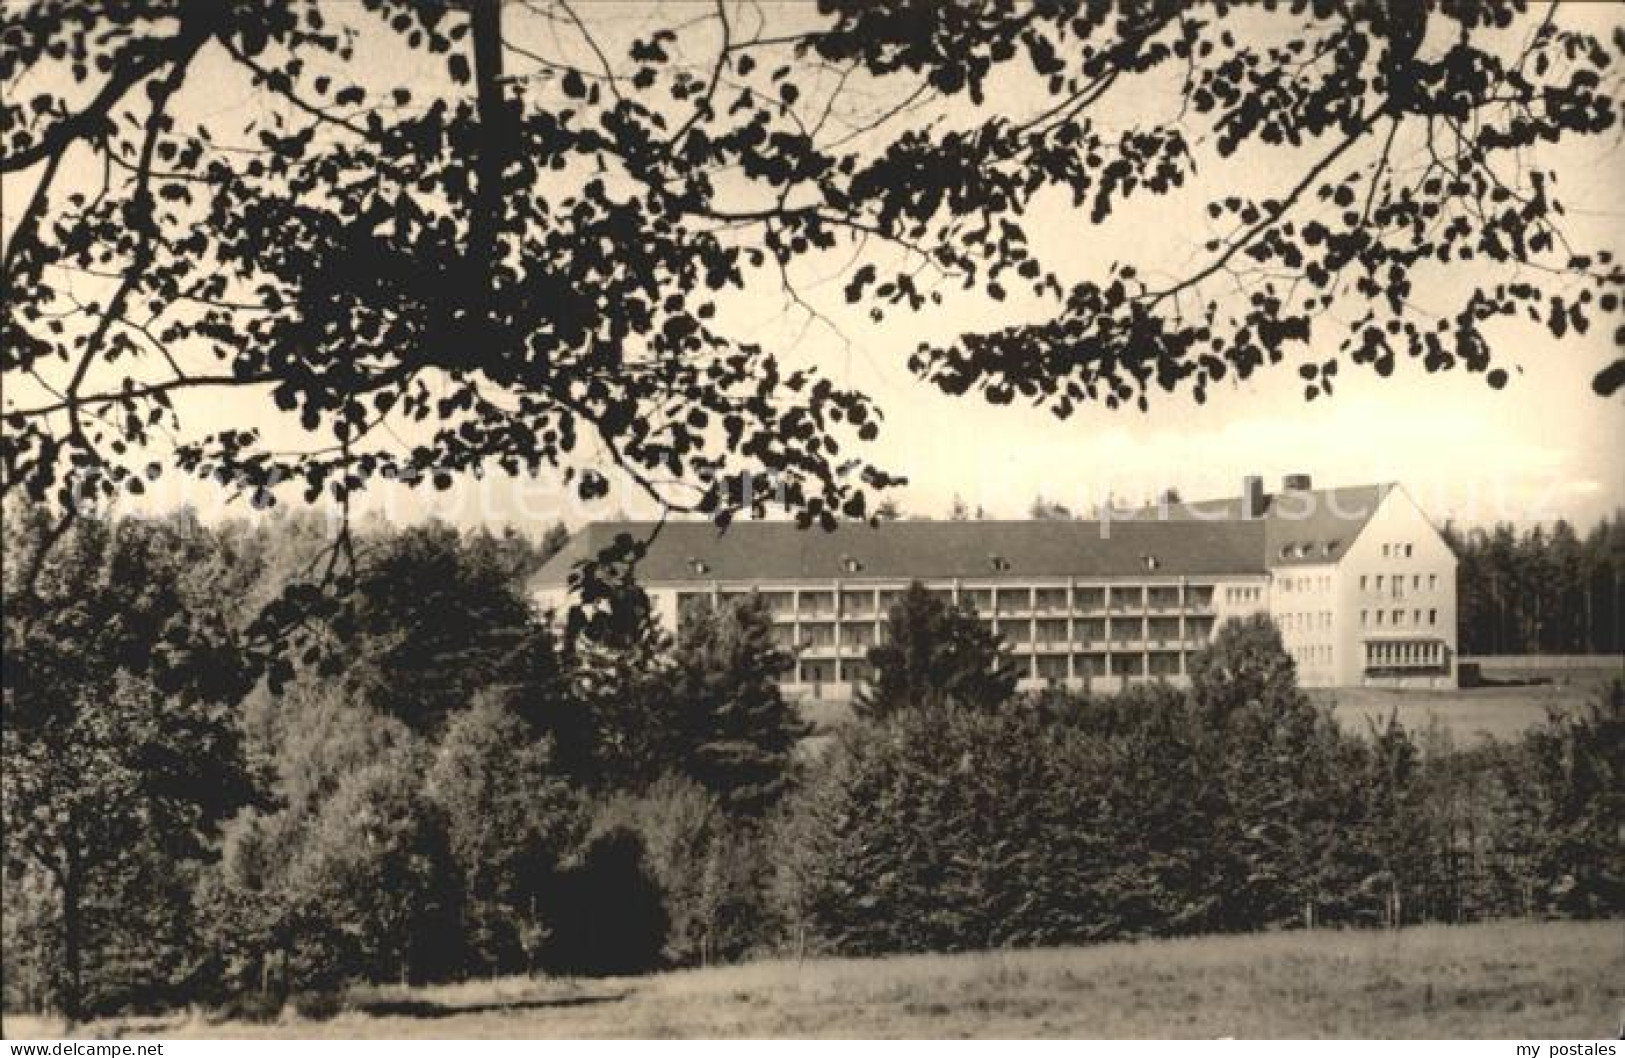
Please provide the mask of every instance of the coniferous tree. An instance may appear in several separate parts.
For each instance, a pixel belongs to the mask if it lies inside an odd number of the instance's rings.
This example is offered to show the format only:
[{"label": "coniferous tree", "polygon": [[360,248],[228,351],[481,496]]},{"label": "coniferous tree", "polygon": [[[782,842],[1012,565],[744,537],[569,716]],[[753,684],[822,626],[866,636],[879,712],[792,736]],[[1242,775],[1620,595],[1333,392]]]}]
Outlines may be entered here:
[{"label": "coniferous tree", "polygon": [[748,599],[723,608],[696,607],[686,612],[677,639],[670,685],[671,709],[677,714],[683,748],[673,763],[718,798],[724,811],[734,816],[759,817],[779,800],[787,787],[795,745],[808,729],[779,690],[779,682],[794,663],[793,656],[774,639],[771,616],[761,599]]},{"label": "coniferous tree", "polygon": [[853,703],[859,715],[875,720],[908,709],[935,709],[954,707],[981,710],[994,709],[1009,701],[1019,677],[1001,641],[978,620],[974,610],[941,600],[915,581],[889,609],[881,641],[867,652],[871,675]]}]

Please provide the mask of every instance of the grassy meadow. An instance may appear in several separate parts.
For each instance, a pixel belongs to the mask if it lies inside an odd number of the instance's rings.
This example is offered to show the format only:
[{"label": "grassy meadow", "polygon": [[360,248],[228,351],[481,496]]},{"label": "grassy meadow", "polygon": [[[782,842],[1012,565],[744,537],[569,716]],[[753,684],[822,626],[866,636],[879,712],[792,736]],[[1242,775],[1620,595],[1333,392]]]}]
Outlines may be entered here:
[{"label": "grassy meadow", "polygon": [[1600,681],[1584,680],[1576,682],[1431,690],[1393,690],[1378,688],[1344,688],[1309,691],[1314,700],[1332,703],[1335,717],[1347,731],[1366,732],[1369,723],[1383,724],[1394,714],[1407,729],[1420,732],[1436,722],[1447,729],[1458,746],[1469,746],[1487,736],[1502,741],[1515,740],[1529,728],[1544,722],[1550,710],[1566,711],[1586,704],[1603,685]]},{"label": "grassy meadow", "polygon": [[[239,1038],[356,1037],[397,1038],[611,1037],[618,1038],[723,1037],[1211,1037],[1612,1038],[1625,1005],[1625,921],[1603,922],[1513,922],[1356,932],[1313,931],[1121,943],[1079,948],[859,959],[784,960],[602,980],[511,978],[421,989],[383,988],[356,991],[331,1020],[311,1020],[289,1012],[273,1023],[218,1022],[200,1013],[103,1021],[85,1027],[84,1034],[105,1037]],[[10,1016],[5,1033],[12,1037],[56,1035],[61,1023]]]},{"label": "grassy meadow", "polygon": [[[1364,733],[1371,722],[1382,724],[1394,713],[1408,730],[1423,731],[1436,721],[1449,731],[1458,746],[1470,746],[1485,736],[1504,741],[1516,740],[1530,727],[1544,722],[1549,709],[1567,710],[1586,703],[1606,684],[1606,679],[1589,672],[1572,679],[1516,686],[1490,686],[1436,690],[1365,688],[1314,689],[1308,692],[1315,701],[1332,705],[1335,716],[1347,730]],[[827,732],[851,719],[851,706],[846,701],[805,699],[798,704],[802,715],[818,732]]]}]

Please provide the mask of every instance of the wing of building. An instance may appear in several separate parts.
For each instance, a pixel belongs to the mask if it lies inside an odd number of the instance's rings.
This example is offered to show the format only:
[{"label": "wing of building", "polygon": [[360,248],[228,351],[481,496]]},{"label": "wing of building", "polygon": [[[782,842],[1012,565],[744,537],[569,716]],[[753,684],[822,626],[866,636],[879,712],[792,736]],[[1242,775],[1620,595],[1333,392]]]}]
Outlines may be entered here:
[{"label": "wing of building", "polygon": [[668,522],[656,535],[654,523],[610,522],[589,524],[537,574],[533,587],[538,603],[552,609],[566,606],[570,570],[623,535],[653,540],[637,571],[663,623],[674,629],[693,600],[726,602],[758,592],[774,616],[776,633],[799,655],[786,690],[821,697],[847,697],[866,675],[866,653],[882,634],[890,602],[913,581],[974,608],[982,621],[1004,638],[1031,686],[1059,684],[1111,690],[1141,679],[1184,680],[1189,660],[1225,618],[1267,611],[1279,626],[1305,686],[1454,685],[1456,655],[1455,557],[1405,489],[1395,484],[1316,490],[1304,475],[1291,475],[1274,494],[1250,477],[1235,498],[1150,508],[1102,521],[901,521],[804,531],[784,522],[737,522],[724,533],[708,522]]}]

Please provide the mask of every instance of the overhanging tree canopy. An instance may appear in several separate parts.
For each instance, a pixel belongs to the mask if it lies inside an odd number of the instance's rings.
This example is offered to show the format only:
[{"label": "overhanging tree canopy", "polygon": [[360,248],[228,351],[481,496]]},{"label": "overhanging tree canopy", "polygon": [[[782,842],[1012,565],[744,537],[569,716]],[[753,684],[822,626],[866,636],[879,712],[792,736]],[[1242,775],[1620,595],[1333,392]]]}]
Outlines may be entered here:
[{"label": "overhanging tree canopy", "polygon": [[[1347,362],[1389,373],[1399,356],[1508,381],[1486,333],[1498,316],[1529,315],[1562,339],[1619,310],[1620,267],[1607,247],[1583,247],[1563,227],[1558,180],[1541,149],[1614,129],[1622,32],[1607,41],[1568,27],[1561,10],[1508,3],[1230,5],[823,0],[817,5],[704,4],[592,5],[550,0],[262,4],[210,0],[89,1],[7,6],[0,16],[1,172],[6,176],[4,486],[66,510],[76,499],[137,491],[166,464],[259,494],[288,479],[343,501],[376,477],[444,485],[460,470],[558,471],[586,497],[604,493],[612,464],[667,509],[727,515],[767,498],[743,479],[768,474],[804,522],[871,515],[870,491],[895,480],[848,451],[877,434],[880,412],[864,397],[729,330],[715,308],[728,291],[764,288],[802,301],[793,265],[845,260],[844,295],[877,315],[925,310],[956,284],[1001,301],[1013,290],[1045,300],[1047,318],[920,344],[908,366],[947,392],[1037,403],[1064,417],[1084,403],[1141,403],[1290,360],[1314,398]],[[1188,183],[1202,164],[1249,155],[1294,169],[1269,198],[1223,193],[1207,207],[1217,232],[1180,276],[1151,275],[1131,260],[1101,260],[1094,275],[1064,283],[1028,240],[1036,202],[1062,196],[1081,229]],[[185,430],[188,394],[253,389],[310,433],[308,448],[279,449],[256,421],[199,435]],[[1467,269],[1469,293],[1438,318],[1413,311],[1415,284]],[[235,78],[262,104],[254,121],[224,120],[199,91]],[[1168,102],[1125,126],[1100,120],[1101,107],[1139,98]],[[1596,379],[1603,392],[1622,383],[1618,363]]]}]

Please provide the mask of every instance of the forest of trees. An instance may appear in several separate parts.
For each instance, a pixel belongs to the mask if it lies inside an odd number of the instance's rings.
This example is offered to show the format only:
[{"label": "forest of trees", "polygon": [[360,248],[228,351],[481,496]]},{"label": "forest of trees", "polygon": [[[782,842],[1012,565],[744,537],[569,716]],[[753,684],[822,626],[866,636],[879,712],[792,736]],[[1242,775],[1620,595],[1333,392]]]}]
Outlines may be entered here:
[{"label": "forest of trees", "polygon": [[1520,533],[1511,523],[1499,523],[1490,528],[1445,526],[1442,532],[1459,560],[1457,581],[1459,650],[1462,655],[1545,654],[1625,654],[1625,509],[1599,522],[1582,538],[1568,521],[1533,526]]},{"label": "forest of trees", "polygon": [[855,720],[816,740],[776,684],[789,662],[760,603],[690,611],[675,638],[645,620],[593,641],[570,635],[530,605],[524,583],[559,542],[445,527],[360,525],[353,543],[366,565],[340,606],[315,610],[298,649],[264,644],[261,619],[329,550],[332,525],[307,515],[208,525],[191,515],[80,521],[48,556],[30,594],[16,591],[20,562],[52,528],[47,514],[22,508],[5,518],[4,1001],[8,1009],[55,1008],[71,1017],[199,1003],[223,1016],[272,1017],[288,1003],[312,1017],[337,1009],[350,985],[519,973],[624,973],[790,952],[929,951],[1327,924],[1358,926],[1508,915],[1605,915],[1625,909],[1625,856],[1616,834],[1625,782],[1625,692],[1620,688],[1511,742],[1454,747],[1441,731],[1342,730],[1300,691],[1276,629],[1265,619],[1227,625],[1195,666],[1189,692],[1154,684],[1104,699],[1058,691],[1018,695],[1000,643],[974,617],[915,586],[891,610]]}]

